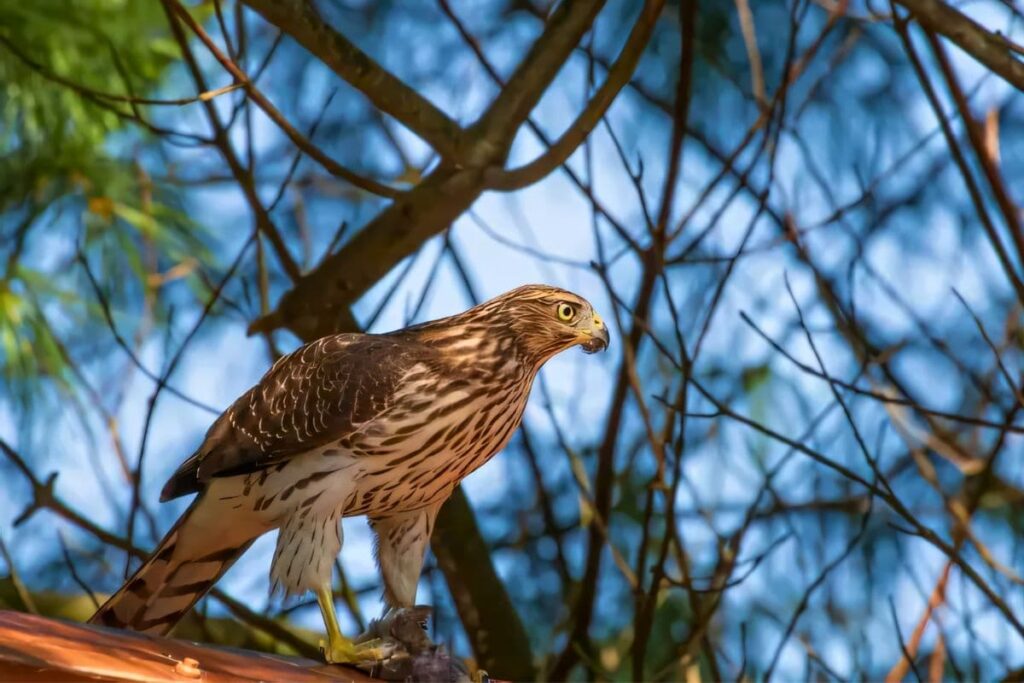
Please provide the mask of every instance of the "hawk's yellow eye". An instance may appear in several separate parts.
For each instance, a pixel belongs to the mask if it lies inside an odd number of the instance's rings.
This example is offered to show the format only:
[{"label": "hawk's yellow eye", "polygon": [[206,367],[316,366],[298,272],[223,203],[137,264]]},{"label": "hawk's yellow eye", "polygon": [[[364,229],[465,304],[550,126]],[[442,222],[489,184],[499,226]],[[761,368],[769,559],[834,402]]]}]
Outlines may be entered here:
[{"label": "hawk's yellow eye", "polygon": [[575,315],[575,310],[570,304],[562,303],[557,306],[557,313],[560,320],[567,321],[571,320]]}]

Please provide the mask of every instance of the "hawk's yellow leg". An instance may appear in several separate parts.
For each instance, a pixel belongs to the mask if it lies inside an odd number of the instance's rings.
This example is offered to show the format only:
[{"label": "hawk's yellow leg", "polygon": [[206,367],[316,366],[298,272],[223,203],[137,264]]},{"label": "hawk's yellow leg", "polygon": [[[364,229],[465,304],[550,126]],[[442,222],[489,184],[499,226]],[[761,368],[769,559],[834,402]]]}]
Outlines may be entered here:
[{"label": "hawk's yellow leg", "polygon": [[320,646],[328,663],[339,664],[350,664],[377,661],[383,659],[383,650],[378,646],[381,641],[377,640],[357,644],[342,635],[336,615],[331,587],[328,581],[316,591],[317,599],[324,621],[327,632],[328,640],[326,644],[321,640]]}]

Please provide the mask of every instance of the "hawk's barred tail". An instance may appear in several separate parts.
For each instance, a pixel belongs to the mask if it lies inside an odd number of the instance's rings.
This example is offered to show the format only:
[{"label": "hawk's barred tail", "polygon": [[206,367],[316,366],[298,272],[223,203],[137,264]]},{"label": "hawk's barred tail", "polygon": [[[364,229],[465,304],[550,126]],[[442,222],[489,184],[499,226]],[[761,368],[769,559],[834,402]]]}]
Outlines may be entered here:
[{"label": "hawk's barred tail", "polygon": [[[232,515],[214,515],[210,505],[201,495],[179,519],[151,555],[116,593],[110,597],[90,619],[90,623],[161,635],[170,631],[246,550],[259,534],[240,533],[239,525],[226,526]],[[200,542],[188,542],[190,538]]]}]

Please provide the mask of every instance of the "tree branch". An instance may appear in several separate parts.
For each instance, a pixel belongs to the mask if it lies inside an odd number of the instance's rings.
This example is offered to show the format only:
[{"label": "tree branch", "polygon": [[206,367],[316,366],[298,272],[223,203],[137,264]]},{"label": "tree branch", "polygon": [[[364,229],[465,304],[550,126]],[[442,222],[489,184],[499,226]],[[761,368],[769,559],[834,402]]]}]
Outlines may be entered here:
[{"label": "tree branch", "polygon": [[292,658],[209,645],[85,624],[2,611],[0,615],[0,636],[5,646],[0,652],[0,680],[105,680],[110,681],[169,680],[248,681],[277,680],[312,682],[347,681],[351,683],[376,680],[357,670],[346,667],[323,667],[314,648],[302,641],[304,658]]},{"label": "tree branch", "polygon": [[326,23],[311,2],[304,0],[242,0],[252,9],[292,38],[367,97],[374,106],[390,115],[424,140],[444,158],[456,161],[461,157],[459,147],[464,131],[456,122],[408,85],[389,72],[344,36]]},{"label": "tree branch", "polygon": [[942,43],[932,31],[926,31],[926,37],[934,53],[964,124],[965,131],[972,146],[1006,223],[1017,252],[1018,259],[1024,259],[1024,230],[1019,209],[1008,191],[995,159],[986,151],[984,136],[978,123],[971,113],[967,97],[961,87]]},{"label": "tree branch", "polygon": [[528,636],[505,590],[494,592],[493,587],[502,585],[489,558],[489,550],[481,535],[469,502],[460,487],[440,509],[432,539],[432,550],[444,574],[479,667],[505,679],[519,681],[536,680]]},{"label": "tree branch", "polygon": [[359,328],[349,310],[351,304],[403,259],[413,253],[429,238],[445,229],[474,202],[483,190],[482,172],[473,169],[457,170],[443,165],[429,175],[414,188],[397,199],[360,230],[339,252],[326,256],[318,266],[297,280],[294,287],[283,295],[276,310],[254,322],[249,329],[250,334],[266,332],[285,326],[307,341],[338,331],[355,331]]},{"label": "tree branch", "polygon": [[[221,122],[216,109],[210,101],[202,101],[203,106],[206,111],[214,137],[214,143],[220,151],[234,178],[243,193],[253,212],[256,226],[269,240],[284,271],[294,281],[301,277],[301,270],[288,250],[287,246],[262,203],[257,192],[253,176],[241,163],[232,146],[227,131]],[[205,92],[207,89],[204,78],[175,12],[169,0],[162,0],[165,12],[172,35],[177,42],[183,58],[199,90]]]},{"label": "tree branch", "polygon": [[1024,281],[1006,250],[999,232],[989,216],[984,198],[975,180],[950,124],[944,114],[936,92],[920,59],[915,50],[905,20],[895,19],[894,24],[895,28],[924,93],[934,112],[956,165],[959,170],[980,222],[1003,269],[1020,302],[1024,303]]},{"label": "tree branch", "polygon": [[[294,287],[283,296],[276,310],[251,324],[249,334],[267,332],[286,325],[307,341],[337,331],[357,329],[348,307],[370,287],[429,238],[450,226],[486,189],[486,167],[503,161],[516,131],[592,23],[603,2],[583,0],[569,0],[558,8],[544,31],[485,114],[469,131],[457,130],[448,146],[460,147],[467,155],[462,166],[443,163],[418,185],[398,198],[365,226],[342,250],[323,259],[319,266],[299,279]],[[279,17],[282,7],[294,5],[298,0],[285,0],[278,5],[264,0],[244,0],[273,21],[284,31],[304,30],[305,39],[329,31],[338,44],[330,54],[317,54],[344,77],[362,74],[359,83],[350,79],[353,85],[382,89],[408,88],[312,14],[299,20],[294,17]],[[360,62],[355,75],[351,63],[343,68],[333,63],[344,57]]]},{"label": "tree branch", "polygon": [[989,31],[965,15],[940,0],[894,0],[900,5],[907,9],[916,20],[927,29],[943,35],[967,53],[1019,90],[1024,91],[1024,64],[1012,55],[1018,49],[1004,37]]},{"label": "tree branch", "polygon": [[541,155],[526,165],[505,171],[488,171],[488,188],[505,191],[516,190],[539,181],[563,164],[590,134],[603,117],[622,88],[629,82],[647,45],[665,0],[646,0],[619,57],[609,70],[605,81],[571,126]]},{"label": "tree branch", "polygon": [[223,67],[244,87],[246,93],[285,134],[293,144],[317,162],[330,173],[365,191],[382,197],[393,198],[399,194],[398,190],[371,179],[365,178],[344,167],[317,147],[293,126],[287,119],[253,83],[251,79],[226,55],[217,46],[202,27],[177,0],[172,0],[171,5],[175,12],[194,33]]},{"label": "tree branch", "polygon": [[555,11],[545,29],[484,114],[467,132],[472,141],[471,161],[479,163],[503,160],[517,131],[571,55],[573,50],[589,29],[604,4],[604,0],[565,0]]}]

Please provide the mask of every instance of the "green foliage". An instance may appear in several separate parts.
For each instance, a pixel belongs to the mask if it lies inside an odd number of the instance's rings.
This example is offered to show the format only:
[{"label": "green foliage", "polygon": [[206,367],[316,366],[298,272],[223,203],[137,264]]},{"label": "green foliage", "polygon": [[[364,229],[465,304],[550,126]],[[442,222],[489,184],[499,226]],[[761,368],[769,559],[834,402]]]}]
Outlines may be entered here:
[{"label": "green foliage", "polygon": [[755,393],[761,387],[771,378],[771,367],[767,364],[761,364],[745,368],[741,371],[741,381],[744,391],[749,394]]},{"label": "green foliage", "polygon": [[[28,408],[41,390],[55,387],[65,392],[73,389],[73,355],[78,341],[95,348],[95,340],[112,338],[96,328],[104,324],[101,308],[73,258],[79,247],[87,255],[114,313],[129,308],[131,324],[143,324],[162,314],[162,285],[171,279],[160,275],[189,276],[198,265],[212,261],[203,230],[184,214],[176,188],[146,174],[138,158],[159,142],[132,119],[132,105],[102,96],[153,97],[179,56],[159,3],[139,3],[126,0],[43,0],[0,5],[0,257],[0,381],[16,408]],[[151,120],[151,112],[140,108],[144,120]],[[132,329],[120,329],[128,337]]]},{"label": "green foliage", "polygon": [[80,85],[84,90],[130,95],[149,92],[158,84],[175,54],[159,4],[103,0],[41,0],[36,2],[0,4],[0,30],[5,44],[0,52],[0,154],[4,160],[0,165],[0,208],[6,208],[12,200],[31,194],[39,202],[77,188],[109,159],[104,147],[109,135],[126,125],[111,109],[59,83],[59,79]]}]

